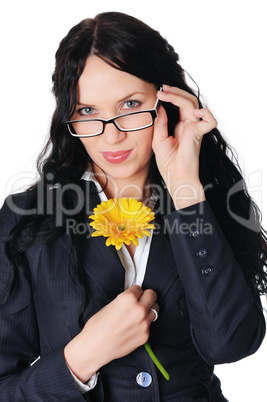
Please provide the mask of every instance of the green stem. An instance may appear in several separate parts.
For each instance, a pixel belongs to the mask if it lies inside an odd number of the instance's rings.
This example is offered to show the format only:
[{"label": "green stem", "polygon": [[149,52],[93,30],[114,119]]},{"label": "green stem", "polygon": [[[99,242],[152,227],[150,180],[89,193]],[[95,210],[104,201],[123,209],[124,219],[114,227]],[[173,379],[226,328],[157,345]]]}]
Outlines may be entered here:
[{"label": "green stem", "polygon": [[156,366],[165,378],[167,380],[169,380],[170,376],[169,374],[162,365],[155,355],[150,346],[147,341],[144,345],[147,352]]}]

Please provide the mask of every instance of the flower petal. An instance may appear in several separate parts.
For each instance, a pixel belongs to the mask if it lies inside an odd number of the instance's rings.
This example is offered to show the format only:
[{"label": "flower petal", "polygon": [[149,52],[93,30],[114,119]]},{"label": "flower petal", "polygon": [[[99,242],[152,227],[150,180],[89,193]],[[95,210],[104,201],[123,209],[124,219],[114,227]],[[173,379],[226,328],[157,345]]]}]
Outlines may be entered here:
[{"label": "flower petal", "polygon": [[117,199],[116,198],[105,201],[98,205],[94,210],[94,215],[90,215],[89,217],[93,221],[89,223],[96,231],[92,233],[92,237],[102,236],[107,237],[106,244],[107,246],[114,245],[118,251],[121,248],[123,243],[129,245],[132,241],[137,247],[138,243],[138,238],[143,238],[144,235],[151,236],[151,234],[147,229],[154,229],[155,225],[147,223],[153,220],[155,216],[151,209],[145,206],[142,202],[138,201],[134,198],[124,198],[126,197]]}]

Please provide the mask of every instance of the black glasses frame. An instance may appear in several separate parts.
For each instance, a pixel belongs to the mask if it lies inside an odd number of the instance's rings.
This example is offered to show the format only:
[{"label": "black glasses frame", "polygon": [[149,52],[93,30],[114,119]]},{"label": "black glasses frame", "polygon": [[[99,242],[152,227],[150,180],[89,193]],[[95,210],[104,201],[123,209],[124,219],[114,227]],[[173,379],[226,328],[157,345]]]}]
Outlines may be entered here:
[{"label": "black glasses frame", "polygon": [[[103,134],[106,124],[114,124],[116,128],[120,131],[124,132],[128,132],[139,131],[152,126],[154,125],[154,122],[157,116],[160,104],[160,100],[158,98],[153,109],[144,110],[125,114],[119,115],[116,116],[110,119],[93,119],[75,120],[71,120],[66,122],[67,127],[71,135],[75,137],[83,138],[97,136]],[[152,122],[149,124],[140,128],[130,129],[124,129],[120,127],[118,122],[116,120],[119,118],[125,117],[126,116],[139,114],[143,113],[147,113],[149,112],[150,113],[152,118]],[[71,127],[72,123],[84,122],[88,122],[86,121],[97,121],[102,122],[102,129],[99,133],[93,134],[78,135],[78,134],[72,132]],[[75,131],[74,128],[73,131]]]}]

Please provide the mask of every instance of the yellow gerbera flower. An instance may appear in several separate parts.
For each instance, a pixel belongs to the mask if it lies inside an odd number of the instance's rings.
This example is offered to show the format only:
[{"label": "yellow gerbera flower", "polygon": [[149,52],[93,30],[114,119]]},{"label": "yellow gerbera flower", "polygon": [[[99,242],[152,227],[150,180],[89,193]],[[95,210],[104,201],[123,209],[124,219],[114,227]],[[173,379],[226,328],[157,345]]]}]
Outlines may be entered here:
[{"label": "yellow gerbera flower", "polygon": [[114,245],[118,251],[124,243],[128,245],[132,242],[136,247],[138,244],[138,238],[143,238],[144,235],[151,236],[149,229],[155,229],[154,225],[149,223],[154,219],[154,213],[142,203],[133,198],[121,198],[117,199],[116,198],[101,202],[94,210],[94,215],[88,217],[93,220],[90,224],[95,230],[92,234],[93,237],[98,236],[108,237],[106,244],[107,246]]}]

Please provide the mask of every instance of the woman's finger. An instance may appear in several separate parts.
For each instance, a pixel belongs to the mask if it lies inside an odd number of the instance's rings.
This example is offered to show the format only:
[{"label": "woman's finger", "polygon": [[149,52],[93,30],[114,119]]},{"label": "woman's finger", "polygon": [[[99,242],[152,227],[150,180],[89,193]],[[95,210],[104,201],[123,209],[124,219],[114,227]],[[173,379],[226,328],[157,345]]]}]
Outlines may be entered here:
[{"label": "woman's finger", "polygon": [[157,295],[154,290],[150,289],[146,289],[148,290],[145,290],[139,300],[139,303],[143,306],[144,306],[147,311],[149,311],[156,302],[157,298]]},{"label": "woman's finger", "polygon": [[198,119],[201,119],[196,124],[197,129],[198,133],[203,135],[209,132],[217,126],[217,122],[215,118],[211,112],[207,109],[205,108],[201,108],[203,109],[197,109],[192,112]]},{"label": "woman's finger", "polygon": [[171,93],[163,92],[158,92],[158,94],[157,95],[159,99],[163,101],[172,103],[176,106],[181,108],[188,109],[188,108],[194,110],[195,108],[194,102],[190,99],[186,98],[183,96]]},{"label": "woman's finger", "polygon": [[199,106],[198,100],[196,96],[191,94],[188,92],[177,87],[170,86],[166,85],[163,85],[163,91],[166,93],[170,93],[181,96],[186,99],[190,100],[193,104],[194,105],[194,109],[198,108]]},{"label": "woman's finger", "polygon": [[136,298],[136,300],[139,300],[143,294],[143,291],[141,287],[137,285],[134,285],[124,291],[122,294],[132,293]]},{"label": "woman's finger", "polygon": [[172,93],[158,92],[157,97],[162,101],[171,103],[181,109],[180,116],[181,114],[181,120],[185,120],[187,119],[193,121],[197,121],[197,119],[192,113],[192,112],[196,107],[194,106],[196,106],[192,100],[179,95],[177,95]]}]

